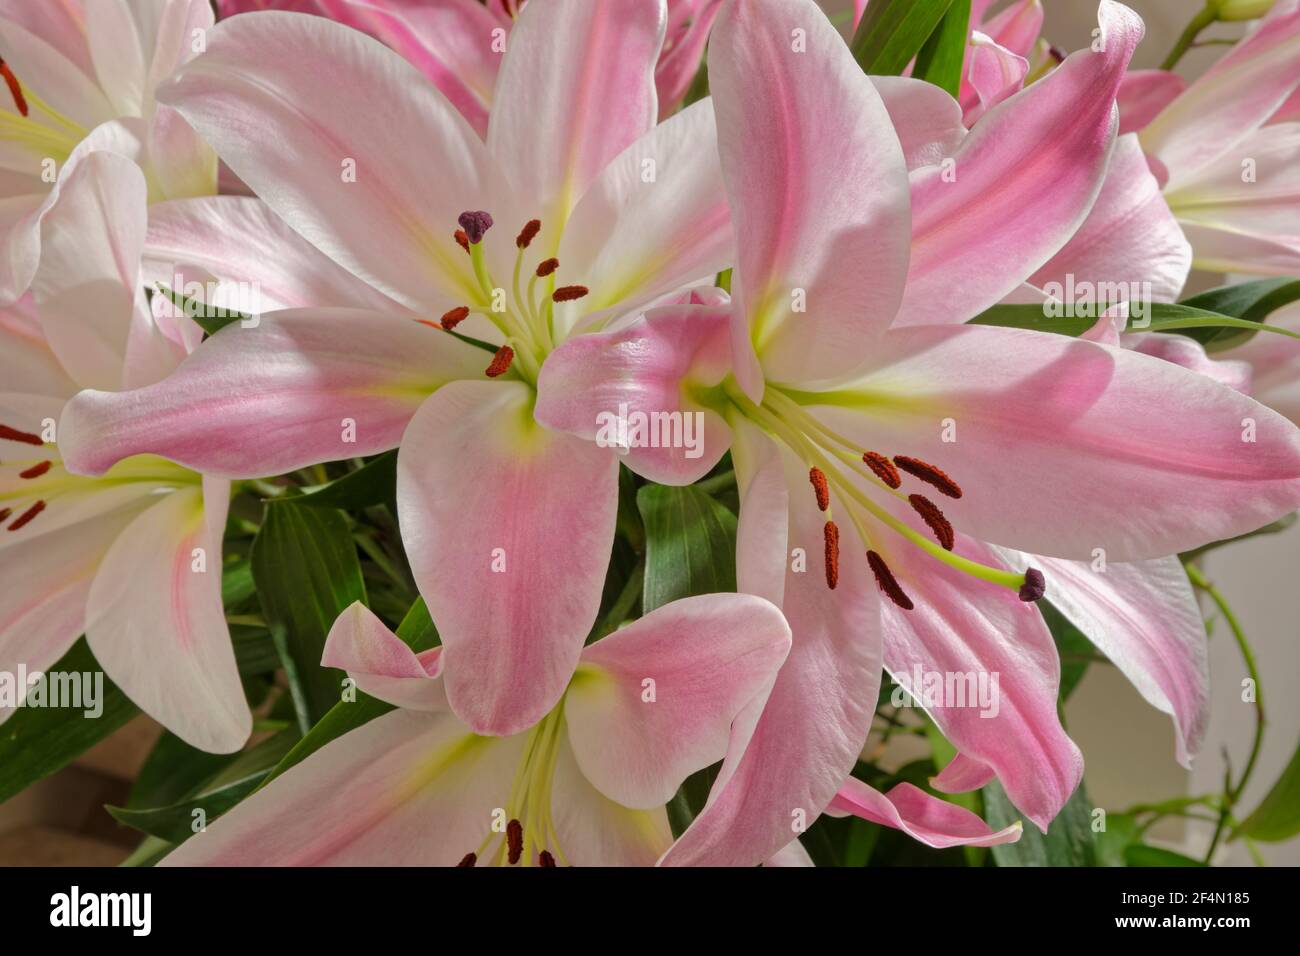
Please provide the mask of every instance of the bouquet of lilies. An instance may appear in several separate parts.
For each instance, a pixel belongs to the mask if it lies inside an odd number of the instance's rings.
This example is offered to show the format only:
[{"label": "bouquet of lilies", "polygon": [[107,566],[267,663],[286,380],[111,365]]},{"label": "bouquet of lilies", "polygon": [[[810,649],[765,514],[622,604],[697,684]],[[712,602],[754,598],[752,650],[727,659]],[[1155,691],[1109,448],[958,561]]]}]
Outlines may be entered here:
[{"label": "bouquet of lilies", "polygon": [[[116,820],[139,831],[138,865],[858,866],[902,861],[1012,866],[1033,858],[1074,865],[1196,863],[1148,839],[1151,825],[1172,815],[1203,831],[1207,863],[1232,842],[1280,841],[1300,832],[1297,759],[1266,798],[1243,801],[1264,730],[1258,665],[1236,616],[1199,562],[1218,543],[1284,527],[1300,501],[1300,0],[1208,0],[1157,71],[1131,68],[1140,43],[1167,46],[1122,2],[1101,0],[1091,35],[1045,39],[1039,0],[0,0],[0,801],[65,766],[141,711],[166,728]],[[1259,722],[1220,790],[1130,808],[1093,806],[1061,706],[1088,667],[1116,667],[1173,726],[1168,758],[1190,768],[1208,734],[1207,622],[1241,649],[1242,710]],[[1226,22],[1236,36],[1192,82],[1174,71],[1184,53]]]}]

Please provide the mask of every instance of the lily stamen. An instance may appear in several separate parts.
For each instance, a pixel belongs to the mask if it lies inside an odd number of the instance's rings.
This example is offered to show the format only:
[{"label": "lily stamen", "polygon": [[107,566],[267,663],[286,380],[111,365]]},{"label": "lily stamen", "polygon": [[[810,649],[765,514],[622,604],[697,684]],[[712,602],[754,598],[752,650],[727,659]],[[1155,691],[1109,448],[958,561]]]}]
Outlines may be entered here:
[{"label": "lily stamen", "polygon": [[45,444],[43,438],[36,434],[22,431],[0,424],[0,439],[40,446]]},{"label": "lily stamen", "polygon": [[47,503],[43,500],[38,500],[9,525],[7,530],[12,531],[16,531],[27,525],[39,514],[45,509]]},{"label": "lily stamen", "polygon": [[958,499],[962,497],[962,490],[949,476],[937,467],[919,459],[909,456],[895,455],[893,461],[898,468],[931,485],[948,497]]},{"label": "lily stamen", "polygon": [[10,68],[3,59],[0,59],[0,75],[6,83],[19,113],[26,118],[29,114],[29,108],[20,83]]},{"label": "lily stamen", "polygon": [[495,354],[489,366],[485,371],[485,375],[490,378],[494,378],[504,374],[510,367],[515,355],[514,349],[507,345],[502,345]]},{"label": "lily stamen", "polygon": [[907,499],[913,508],[935,535],[941,545],[948,551],[952,551],[955,543],[955,535],[953,527],[940,510],[932,501],[920,494],[910,494]]},{"label": "lily stamen", "polygon": [[897,605],[905,610],[914,610],[914,604],[908,595],[904,592],[886,563],[878,553],[872,550],[867,550],[866,556],[881,591]]}]

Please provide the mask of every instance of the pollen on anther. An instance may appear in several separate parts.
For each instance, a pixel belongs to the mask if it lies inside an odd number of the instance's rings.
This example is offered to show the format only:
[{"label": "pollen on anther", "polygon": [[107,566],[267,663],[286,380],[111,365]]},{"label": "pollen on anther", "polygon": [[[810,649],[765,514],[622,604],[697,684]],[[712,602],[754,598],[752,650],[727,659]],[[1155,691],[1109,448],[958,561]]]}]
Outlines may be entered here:
[{"label": "pollen on anther", "polygon": [[485,375],[490,378],[495,378],[505,373],[509,368],[514,356],[514,350],[509,346],[501,346],[495,354],[489,366],[485,371]]},{"label": "pollen on anther", "polygon": [[824,473],[818,467],[811,467],[809,474],[809,479],[814,489],[819,510],[823,512],[828,510],[830,503],[828,482]]},{"label": "pollen on anther", "polygon": [[898,583],[889,567],[877,552],[868,549],[866,555],[870,566],[873,572],[880,590],[897,605],[905,610],[914,610],[914,604]]},{"label": "pollen on anther", "polygon": [[0,439],[39,446],[45,444],[44,440],[39,435],[14,429],[4,425],[0,425]]},{"label": "pollen on anther", "polygon": [[461,306],[452,309],[443,314],[440,319],[440,324],[443,329],[449,331],[453,329],[468,316],[470,311],[468,307]]},{"label": "pollen on anther", "polygon": [[1036,602],[1045,595],[1045,578],[1041,571],[1031,567],[1025,571],[1025,580],[1018,592],[1019,599],[1027,603]]},{"label": "pollen on anther", "polygon": [[45,509],[46,503],[42,500],[38,500],[25,511],[12,523],[8,527],[8,531],[17,531],[29,523],[40,513]]},{"label": "pollen on anther", "polygon": [[586,296],[590,292],[587,287],[579,285],[571,285],[557,288],[552,295],[553,301],[558,303],[568,301],[576,300]]},{"label": "pollen on anther", "polygon": [[835,590],[838,582],[839,544],[839,533],[837,525],[832,521],[827,521],[824,527],[824,550],[826,582],[829,589]]},{"label": "pollen on anther", "polygon": [[460,214],[458,218],[458,223],[465,233],[469,243],[473,245],[481,242],[485,234],[493,225],[493,218],[488,212],[481,211],[467,211]]},{"label": "pollen on anther", "polygon": [[557,865],[554,857],[548,850],[542,850],[539,854],[539,866],[544,868],[549,867],[554,869]]},{"label": "pollen on anther", "polygon": [[19,473],[19,477],[25,479],[33,479],[41,476],[48,472],[52,465],[52,461],[46,460],[39,463]]},{"label": "pollen on anther", "polygon": [[542,261],[536,268],[536,273],[537,277],[542,278],[552,274],[559,268],[559,259],[552,257]]},{"label": "pollen on anther", "polygon": [[513,865],[518,863],[523,851],[523,828],[519,820],[512,819],[508,822],[506,832],[508,852],[508,862]]},{"label": "pollen on anther", "polygon": [[863,461],[878,478],[890,488],[897,489],[902,483],[896,467],[887,457],[876,452],[868,451],[863,454]]},{"label": "pollen on anther", "polygon": [[477,853],[471,852],[466,854],[456,866],[459,868],[471,868],[476,866],[477,860]]},{"label": "pollen on anther", "polygon": [[954,499],[962,498],[962,490],[948,475],[938,468],[922,460],[907,456],[898,455],[893,458],[894,463],[900,469],[933,486],[943,494]]},{"label": "pollen on anther", "polygon": [[464,230],[459,229],[454,232],[453,237],[457,243],[467,254],[470,253],[469,240]]},{"label": "pollen on anther", "polygon": [[908,500],[912,507],[925,522],[941,545],[947,550],[951,551],[955,543],[955,536],[953,527],[940,510],[934,503],[923,495],[915,494],[909,494]]},{"label": "pollen on anther", "polygon": [[0,75],[8,87],[18,112],[24,117],[29,116],[29,109],[19,81],[4,60],[0,58]]},{"label": "pollen on anther", "polygon": [[521,249],[527,248],[539,232],[541,227],[541,221],[537,219],[533,219],[526,223],[517,237],[516,242],[517,247]]},{"label": "pollen on anther", "polygon": [[12,508],[7,507],[3,508],[0,508],[0,522],[6,521],[12,513]]}]

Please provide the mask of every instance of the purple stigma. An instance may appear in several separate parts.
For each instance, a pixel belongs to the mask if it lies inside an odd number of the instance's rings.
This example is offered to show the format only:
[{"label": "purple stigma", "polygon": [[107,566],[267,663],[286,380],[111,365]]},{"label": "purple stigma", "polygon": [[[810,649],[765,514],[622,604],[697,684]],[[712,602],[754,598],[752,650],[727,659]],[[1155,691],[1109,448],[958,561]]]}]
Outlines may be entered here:
[{"label": "purple stigma", "polygon": [[1024,583],[1019,590],[1018,595],[1023,602],[1036,602],[1045,595],[1045,578],[1041,571],[1031,567],[1026,570]]},{"label": "purple stigma", "polygon": [[458,218],[458,223],[465,233],[471,245],[481,243],[486,232],[493,224],[493,217],[485,211],[468,211],[461,214]]}]

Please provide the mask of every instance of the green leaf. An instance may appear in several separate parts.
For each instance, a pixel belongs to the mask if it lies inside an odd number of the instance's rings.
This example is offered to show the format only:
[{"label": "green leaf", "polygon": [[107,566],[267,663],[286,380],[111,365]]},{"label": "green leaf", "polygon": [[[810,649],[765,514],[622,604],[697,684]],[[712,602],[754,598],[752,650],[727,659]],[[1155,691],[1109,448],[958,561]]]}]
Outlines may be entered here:
[{"label": "green leaf", "polygon": [[194,833],[195,811],[201,810],[204,826],[208,825],[252,792],[290,749],[298,737],[295,729],[282,731],[241,753],[196,793],[169,805],[145,809],[105,806],[106,810],[121,823],[173,844],[182,843]]},{"label": "green leaf", "polygon": [[397,451],[393,450],[374,457],[360,468],[326,485],[292,500],[295,504],[351,510],[386,504],[394,500],[395,494]]},{"label": "green leaf", "polygon": [[201,301],[173,291],[167,287],[159,285],[156,289],[211,336],[226,326],[238,321],[247,323],[254,328],[258,318],[248,314],[229,309],[211,306]]},{"label": "green leaf", "polygon": [[223,768],[231,762],[231,755],[209,753],[191,746],[172,733],[165,732],[151,751],[132,786],[126,807],[132,810],[140,810],[170,804],[197,790],[204,782],[211,779]]},{"label": "green leaf", "polygon": [[[350,731],[391,710],[393,706],[358,691],[355,701],[340,701],[296,744],[265,778],[262,785],[284,772],[327,744]],[[440,640],[424,602],[421,597],[413,605],[395,633],[418,653],[439,645]]]},{"label": "green leaf", "polygon": [[933,83],[956,97],[960,90],[964,59],[970,26],[971,0],[953,0],[939,24],[918,52],[912,76]]},{"label": "green leaf", "polygon": [[[1091,820],[1092,810],[1082,781],[1056,818],[1050,822],[1047,835],[1042,834],[1032,822],[1026,822],[1019,842],[991,847],[991,851],[998,867],[1049,866],[1092,867],[1097,863]],[[987,822],[996,831],[1020,819],[1020,815],[999,783],[995,781],[982,789]]]},{"label": "green leaf", "polygon": [[1132,814],[1118,813],[1107,813],[1105,820],[1105,829],[1097,834],[1095,842],[1097,866],[1116,867],[1126,865],[1125,854],[1129,847],[1140,842],[1140,828],[1137,820]]},{"label": "green leaf", "polygon": [[[1264,331],[1299,339],[1299,333],[1251,320],[1238,318],[1182,304],[1151,303],[1146,307],[1150,310],[1149,323],[1141,327],[1130,325],[1132,331],[1166,332],[1201,329],[1230,329],[1254,332]],[[1049,316],[1041,304],[996,305],[972,319],[970,324],[1031,329],[1077,337],[1097,323],[1096,317],[1080,316]]]},{"label": "green leaf", "polygon": [[1061,661],[1061,672],[1059,695],[1061,701],[1067,700],[1082,679],[1090,663],[1089,658],[1098,653],[1092,642],[1059,611],[1047,601],[1040,601],[1037,605],[1056,644]]},{"label": "green leaf", "polygon": [[1300,745],[1296,750],[1286,768],[1257,808],[1242,822],[1234,833],[1233,838],[1241,836],[1264,842],[1277,842],[1288,839],[1300,832]]},{"label": "green leaf", "polygon": [[[103,678],[101,714],[94,718],[83,715],[86,708],[21,707],[0,728],[0,804],[32,783],[59,770],[92,746],[112,733],[137,714],[138,710],[105,674]],[[84,638],[80,638],[60,660],[49,668],[45,673],[103,673]]]},{"label": "green leaf", "polygon": [[951,5],[953,0],[873,0],[868,6],[850,44],[853,55],[865,73],[877,75],[900,75],[935,31]]},{"label": "green leaf", "polygon": [[[1275,310],[1300,298],[1300,281],[1293,276],[1258,280],[1230,286],[1219,287],[1183,300],[1184,305],[1246,320],[1262,322]],[[1237,329],[1195,329],[1184,333],[1200,341],[1209,351],[1217,351],[1239,345],[1253,336],[1254,332]]]},{"label": "green leaf", "polygon": [[718,592],[734,592],[736,588],[735,565],[736,519],[733,514],[707,494],[694,487],[673,487],[646,485],[638,491],[637,502],[644,524],[646,540],[646,557],[643,605],[645,613],[681,597]]},{"label": "green leaf", "polygon": [[1132,867],[1205,867],[1205,863],[1175,852],[1138,843],[1127,846],[1123,854],[1126,865]]},{"label": "green leaf", "polygon": [[326,637],[337,616],[354,601],[366,602],[366,594],[356,550],[345,515],[334,509],[304,507],[292,498],[266,503],[264,521],[252,545],[251,564],[265,616],[285,668],[303,734],[339,700],[343,672],[319,665]]}]

